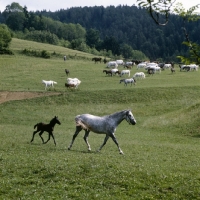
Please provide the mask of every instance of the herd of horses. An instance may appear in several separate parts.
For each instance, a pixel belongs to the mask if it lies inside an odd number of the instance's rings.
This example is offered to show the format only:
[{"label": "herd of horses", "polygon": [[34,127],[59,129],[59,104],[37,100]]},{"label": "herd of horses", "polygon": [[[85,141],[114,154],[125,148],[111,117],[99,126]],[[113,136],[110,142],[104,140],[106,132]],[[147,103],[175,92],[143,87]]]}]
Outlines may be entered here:
[{"label": "herd of horses", "polygon": [[[117,127],[124,119],[130,124],[135,125],[136,121],[131,111],[132,110],[123,110],[118,112],[108,115],[102,117],[89,114],[83,114],[75,116],[76,129],[71,141],[70,146],[69,144],[68,150],[70,150],[77,136],[81,130],[85,130],[84,140],[87,146],[89,151],[91,151],[90,145],[88,141],[88,137],[90,132],[91,131],[98,134],[104,134],[106,135],[102,144],[97,151],[100,151],[110,137],[111,137],[114,142],[117,146],[120,154],[124,154],[120,147],[118,142],[114,134]],[[31,143],[34,141],[35,134],[39,132],[39,135],[41,139],[43,144],[46,144],[52,136],[55,146],[56,146],[55,138],[53,133],[55,125],[57,124],[61,125],[61,123],[56,115],[48,124],[41,122],[34,125],[34,129],[37,128],[33,133]],[[123,71],[131,71],[129,70],[124,70],[120,71],[117,69],[113,69],[111,70],[103,70],[103,73],[110,74],[112,77],[115,73],[121,75]],[[123,82],[126,87],[129,82],[131,85],[136,83],[136,80],[133,75],[133,78],[125,79],[121,79],[120,82],[121,84]],[[184,70],[189,72],[191,69],[196,70],[195,66],[191,65],[179,65],[180,71]],[[49,87],[58,83],[54,81],[46,81],[44,80],[41,82],[45,84],[45,91]],[[69,82],[64,85],[69,88],[73,87],[77,87],[77,85],[70,82],[72,78],[68,78]],[[92,58],[92,61],[99,62],[101,63],[102,59],[103,58],[98,57]],[[45,142],[42,136],[44,132],[48,132],[48,138]],[[147,73],[152,74],[156,72],[150,68],[147,69]],[[175,71],[174,65],[170,64],[171,66],[171,72],[174,73]],[[68,69],[64,69],[67,76],[71,73]],[[125,65],[124,68],[131,69],[132,66]],[[134,61],[135,65],[140,62]],[[104,59],[103,62],[106,63],[106,59]],[[161,68],[165,65],[160,65]],[[66,60],[65,56],[63,60]],[[82,82],[77,79],[77,81]]]}]

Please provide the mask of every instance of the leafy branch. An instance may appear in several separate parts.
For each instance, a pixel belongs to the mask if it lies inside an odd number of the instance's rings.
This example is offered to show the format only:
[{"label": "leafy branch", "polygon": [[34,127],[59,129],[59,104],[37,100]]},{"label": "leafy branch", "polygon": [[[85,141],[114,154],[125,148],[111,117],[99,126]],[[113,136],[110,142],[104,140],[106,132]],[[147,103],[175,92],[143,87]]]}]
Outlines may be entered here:
[{"label": "leafy branch", "polygon": [[[177,3],[173,11],[172,9],[176,0],[137,0],[139,6],[143,7],[143,8],[147,9],[147,10],[154,21],[157,25],[164,26],[168,24],[169,18],[170,13],[173,12],[179,15],[183,19],[184,25],[183,29],[186,41],[183,42],[184,45],[188,46],[189,50],[189,57],[187,58],[182,56],[178,56],[178,58],[180,58],[182,62],[186,63],[195,62],[198,64],[200,63],[200,45],[197,44],[192,42],[189,37],[189,33],[186,28],[186,23],[188,22],[192,22],[197,21],[200,19],[200,15],[198,13],[194,13],[200,4],[198,4],[185,11],[181,3]],[[163,20],[163,22],[160,21]]]}]

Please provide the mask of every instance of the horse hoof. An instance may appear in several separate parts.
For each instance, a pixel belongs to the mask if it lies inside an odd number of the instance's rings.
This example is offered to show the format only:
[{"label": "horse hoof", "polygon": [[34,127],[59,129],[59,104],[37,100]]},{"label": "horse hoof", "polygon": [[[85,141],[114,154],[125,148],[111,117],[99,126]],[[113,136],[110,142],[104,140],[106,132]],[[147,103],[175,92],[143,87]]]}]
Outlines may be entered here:
[{"label": "horse hoof", "polygon": [[69,150],[70,150],[69,146],[68,149]]}]

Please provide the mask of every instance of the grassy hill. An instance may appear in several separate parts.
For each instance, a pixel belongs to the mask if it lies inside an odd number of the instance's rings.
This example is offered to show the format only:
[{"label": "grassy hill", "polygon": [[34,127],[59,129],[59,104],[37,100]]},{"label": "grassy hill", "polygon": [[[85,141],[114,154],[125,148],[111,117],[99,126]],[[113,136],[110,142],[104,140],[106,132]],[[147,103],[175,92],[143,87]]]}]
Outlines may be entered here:
[{"label": "grassy hill", "polygon": [[[137,80],[137,85],[130,87],[119,84],[120,76],[109,77],[104,74],[105,64],[96,64],[91,61],[93,55],[76,52],[86,58],[70,58],[64,63],[63,55],[74,54],[75,52],[61,47],[20,40],[13,38],[11,47],[15,54],[14,56],[0,56],[0,91],[15,91],[47,93],[59,92],[57,96],[46,96],[38,98],[13,101],[0,104],[0,134],[1,138],[0,161],[0,199],[116,199],[199,199],[200,175],[198,171],[199,167],[200,136],[199,131],[200,92],[199,85],[199,71],[180,72],[178,66],[175,67],[177,73],[173,74],[168,70],[163,71],[159,74],[148,76],[143,80]],[[120,155],[114,143],[110,138],[100,153],[96,152],[106,136],[90,133],[89,142],[93,151],[89,152],[83,138],[83,131],[78,135],[71,151],[66,150],[75,130],[74,117],[79,114],[88,113],[101,116],[113,113],[125,109],[131,109],[137,121],[136,126],[131,126],[124,120],[116,130],[116,136],[125,156]],[[36,134],[34,142],[30,144],[34,125],[41,121],[48,123],[57,114],[62,124],[55,127],[54,133],[57,144],[55,148],[52,138],[47,144],[43,145],[41,139]],[[25,48],[57,52],[60,56],[46,59],[23,55],[19,52]],[[65,89],[64,84],[67,78],[64,68],[70,69],[70,77],[77,77],[82,81],[77,90]],[[41,83],[42,79],[49,80],[54,80],[58,82],[54,89],[46,91]],[[138,70],[134,66],[131,72],[131,77]],[[45,140],[47,139],[47,134],[43,133]],[[118,69],[123,70],[122,65]]]}]

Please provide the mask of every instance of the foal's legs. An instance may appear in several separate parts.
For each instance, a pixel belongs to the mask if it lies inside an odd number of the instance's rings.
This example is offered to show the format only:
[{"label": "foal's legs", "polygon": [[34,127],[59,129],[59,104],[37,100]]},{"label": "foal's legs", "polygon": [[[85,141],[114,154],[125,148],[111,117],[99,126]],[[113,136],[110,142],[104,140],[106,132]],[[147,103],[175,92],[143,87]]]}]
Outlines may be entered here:
[{"label": "foal's legs", "polygon": [[75,139],[79,133],[82,129],[81,126],[76,126],[76,130],[74,134],[71,142],[68,148],[68,150],[70,150],[73,144]]},{"label": "foal's legs", "polygon": [[54,141],[55,147],[56,145],[55,139],[53,133],[54,132],[49,132],[49,136],[46,142],[43,143],[46,144],[50,139],[50,137],[51,135]]},{"label": "foal's legs", "polygon": [[[33,136],[32,137],[31,142],[33,142],[35,134],[40,131],[38,130],[37,130],[33,132]],[[44,139],[43,139],[42,135],[44,131],[41,131],[39,134],[39,135],[41,138],[43,143],[44,143]]]},{"label": "foal's legs", "polygon": [[84,139],[88,147],[88,150],[91,151],[91,149],[90,145],[88,141],[88,137],[90,132],[90,130],[87,131],[86,129],[85,132]]},{"label": "foal's legs", "polygon": [[42,136],[42,135],[44,131],[41,131],[39,134],[39,135],[42,140],[42,141],[44,145],[44,140]]},{"label": "foal's legs", "polygon": [[33,132],[33,134],[32,138],[30,142],[33,142],[35,134],[38,132],[37,130]]}]

